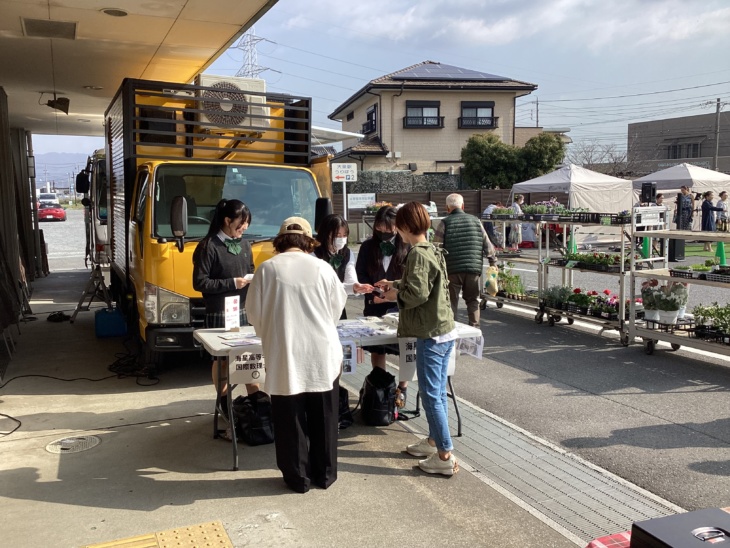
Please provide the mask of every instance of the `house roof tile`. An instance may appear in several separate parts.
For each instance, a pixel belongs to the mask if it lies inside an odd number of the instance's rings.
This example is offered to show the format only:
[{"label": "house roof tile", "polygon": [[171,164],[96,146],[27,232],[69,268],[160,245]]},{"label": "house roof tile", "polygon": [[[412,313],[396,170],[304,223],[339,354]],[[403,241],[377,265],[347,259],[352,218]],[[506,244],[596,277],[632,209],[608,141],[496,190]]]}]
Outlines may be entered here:
[{"label": "house roof tile", "polygon": [[373,135],[363,139],[355,145],[343,150],[335,155],[333,159],[337,159],[351,155],[386,155],[389,151],[387,146],[383,144],[379,136],[377,135]]},{"label": "house roof tile", "polygon": [[338,114],[370,89],[377,88],[433,89],[486,90],[497,90],[534,91],[538,85],[501,76],[448,65],[433,61],[425,61],[385,75],[371,81],[340,105],[329,115],[329,119],[335,119]]}]

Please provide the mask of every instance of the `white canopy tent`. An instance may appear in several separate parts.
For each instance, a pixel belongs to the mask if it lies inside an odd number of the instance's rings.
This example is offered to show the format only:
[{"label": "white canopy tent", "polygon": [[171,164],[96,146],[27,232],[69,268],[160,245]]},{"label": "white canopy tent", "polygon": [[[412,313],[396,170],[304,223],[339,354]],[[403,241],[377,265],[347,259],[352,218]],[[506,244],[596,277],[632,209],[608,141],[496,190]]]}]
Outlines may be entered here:
[{"label": "white canopy tent", "polygon": [[599,173],[573,164],[569,164],[545,175],[523,182],[515,184],[512,188],[512,195],[537,192],[554,194],[568,194],[568,208],[585,208],[594,212],[616,213],[633,208],[635,200],[631,181]]},{"label": "white canopy tent", "polygon": [[707,191],[714,191],[716,196],[722,190],[730,190],[730,175],[686,163],[682,163],[666,169],[658,171],[637,179],[633,181],[634,189],[640,191],[643,183],[648,182],[656,182],[658,192],[666,193],[678,192],[681,186],[687,186],[693,193],[703,193]]},{"label": "white canopy tent", "polygon": [[[615,213],[631,209],[635,204],[635,198],[631,181],[599,173],[573,164],[569,164],[545,175],[523,182],[515,184],[512,188],[512,195],[539,192],[555,195],[568,194],[568,208],[585,208],[592,212]],[[583,227],[577,231],[576,242],[582,244],[593,244],[615,242],[622,240],[619,227]]]},{"label": "white canopy tent", "polygon": [[[687,186],[692,193],[701,194],[707,191],[713,191],[716,200],[721,190],[730,191],[730,175],[686,163],[682,163],[663,170],[658,171],[634,180],[632,185],[638,202],[643,182],[656,182],[657,192],[665,194],[664,203],[670,210],[670,220],[673,219],[673,211],[676,206],[674,197],[680,190],[681,186]],[[697,212],[694,216],[693,230],[700,230],[701,217]],[[695,201],[695,206],[699,209],[702,199]]]}]

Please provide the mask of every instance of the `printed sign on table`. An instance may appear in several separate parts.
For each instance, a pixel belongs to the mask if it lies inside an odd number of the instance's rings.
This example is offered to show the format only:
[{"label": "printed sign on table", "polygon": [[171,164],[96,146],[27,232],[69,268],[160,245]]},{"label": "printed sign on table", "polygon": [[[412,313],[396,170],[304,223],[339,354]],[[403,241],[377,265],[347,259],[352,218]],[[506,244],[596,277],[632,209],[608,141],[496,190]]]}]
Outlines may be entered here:
[{"label": "printed sign on table", "polygon": [[236,356],[229,365],[229,383],[236,384],[263,383],[265,377],[265,361],[263,355],[259,352],[255,353],[244,353]]},{"label": "printed sign on table", "polygon": [[399,381],[413,381],[416,377],[416,338],[399,338]]},{"label": "printed sign on table", "polygon": [[229,297],[225,297],[224,305],[225,321],[225,330],[229,331],[240,327],[240,296],[231,296]]},{"label": "printed sign on table", "polygon": [[353,341],[341,341],[343,351],[342,374],[352,374],[356,372],[356,366],[358,357],[358,353],[356,343]]}]

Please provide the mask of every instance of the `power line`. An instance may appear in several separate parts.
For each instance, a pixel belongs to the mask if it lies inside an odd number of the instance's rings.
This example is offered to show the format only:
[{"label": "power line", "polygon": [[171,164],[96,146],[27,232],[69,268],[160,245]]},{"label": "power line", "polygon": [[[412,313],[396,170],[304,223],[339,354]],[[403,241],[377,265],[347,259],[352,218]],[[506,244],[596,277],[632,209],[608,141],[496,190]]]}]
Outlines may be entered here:
[{"label": "power line", "polygon": [[614,96],[587,98],[565,99],[549,100],[543,102],[547,103],[566,102],[615,99],[663,94],[702,88],[710,87],[727,84],[730,84],[730,81],[724,81],[715,83],[674,89],[651,92]]}]

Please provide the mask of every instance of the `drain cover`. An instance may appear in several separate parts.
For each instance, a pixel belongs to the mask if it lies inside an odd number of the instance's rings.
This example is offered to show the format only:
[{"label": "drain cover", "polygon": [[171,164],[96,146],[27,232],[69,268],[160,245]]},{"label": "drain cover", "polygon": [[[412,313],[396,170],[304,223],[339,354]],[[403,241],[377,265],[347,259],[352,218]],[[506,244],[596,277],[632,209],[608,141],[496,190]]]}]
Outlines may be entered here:
[{"label": "drain cover", "polygon": [[59,454],[68,453],[76,453],[90,449],[94,447],[100,443],[100,438],[96,436],[80,436],[78,437],[73,437],[65,438],[52,442],[46,446],[46,450],[51,453]]}]

